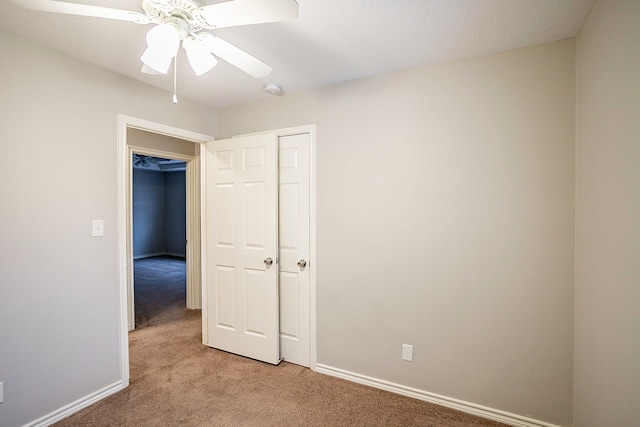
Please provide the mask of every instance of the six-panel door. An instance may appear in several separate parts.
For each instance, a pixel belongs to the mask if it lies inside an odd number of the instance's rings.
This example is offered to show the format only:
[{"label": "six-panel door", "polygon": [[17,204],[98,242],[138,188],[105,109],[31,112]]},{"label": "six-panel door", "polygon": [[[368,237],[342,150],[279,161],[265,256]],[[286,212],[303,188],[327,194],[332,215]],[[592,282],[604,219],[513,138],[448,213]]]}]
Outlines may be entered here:
[{"label": "six-panel door", "polygon": [[207,165],[206,254],[208,345],[216,348],[274,364],[280,362],[279,335],[278,266],[276,262],[278,254],[277,140],[274,133],[209,142],[207,146]]}]

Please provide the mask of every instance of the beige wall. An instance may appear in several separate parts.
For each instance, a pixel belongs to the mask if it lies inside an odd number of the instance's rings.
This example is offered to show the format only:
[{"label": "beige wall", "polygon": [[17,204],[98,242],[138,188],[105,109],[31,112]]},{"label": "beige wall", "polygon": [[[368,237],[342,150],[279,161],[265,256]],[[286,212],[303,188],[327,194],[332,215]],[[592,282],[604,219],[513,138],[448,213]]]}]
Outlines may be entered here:
[{"label": "beige wall", "polygon": [[163,151],[169,153],[178,154],[182,154],[190,156],[198,156],[200,152],[199,144],[189,141],[133,128],[127,129],[127,145],[139,148],[144,148]]},{"label": "beige wall", "polygon": [[[170,94],[53,52],[4,33],[0,33],[0,53],[3,59],[0,68],[0,142],[3,166],[0,170],[0,354],[0,381],[4,382],[4,403],[0,404],[0,426],[18,426],[44,416],[119,380],[120,376],[116,217],[117,213],[117,113],[124,114],[206,134],[216,134],[216,110],[185,100],[173,106]],[[91,219],[105,219],[105,238],[91,238]]]},{"label": "beige wall", "polygon": [[575,400],[574,411],[575,425],[579,427],[619,427],[640,425],[640,82],[640,2],[633,0],[600,0],[595,3],[577,39],[577,182],[575,324]]},{"label": "beige wall", "polygon": [[[575,69],[573,39],[494,55],[419,68],[380,77],[344,83],[319,90],[219,109],[219,137],[306,124],[317,124],[317,189],[318,363],[557,424],[570,425],[572,408],[572,350],[573,312]],[[414,345],[414,363],[401,361],[401,343]]]},{"label": "beige wall", "polygon": [[[317,124],[318,260],[318,363],[561,425],[590,426],[631,426],[640,421],[640,315],[640,191],[640,124],[639,3],[631,0],[597,1],[592,10],[576,42],[569,40],[340,84],[318,90],[221,109],[217,125],[216,110],[185,100],[174,106],[168,94],[0,32],[0,51],[5,59],[0,70],[0,141],[5,165],[0,170],[0,345],[0,381],[4,381],[5,402],[0,405],[0,425],[22,425],[119,380],[116,228],[116,114],[121,113],[220,137],[305,124]],[[105,219],[106,237],[90,238],[91,219]],[[414,344],[414,363],[400,361],[401,343]],[[574,195],[575,199],[575,320],[574,315]]]}]

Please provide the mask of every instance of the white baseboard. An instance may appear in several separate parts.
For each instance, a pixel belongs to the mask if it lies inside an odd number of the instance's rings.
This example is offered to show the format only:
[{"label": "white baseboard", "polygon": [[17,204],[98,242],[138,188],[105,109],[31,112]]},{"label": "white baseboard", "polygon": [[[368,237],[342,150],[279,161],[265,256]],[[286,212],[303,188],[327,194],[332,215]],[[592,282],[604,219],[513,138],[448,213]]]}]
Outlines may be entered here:
[{"label": "white baseboard", "polygon": [[128,384],[122,381],[119,381],[88,395],[82,398],[25,425],[24,427],[47,427],[99,401],[127,387]]},{"label": "white baseboard", "polygon": [[488,419],[501,422],[516,427],[560,427],[556,425],[491,408],[460,400],[428,392],[383,380],[374,378],[325,365],[317,363],[314,371],[321,373],[384,390],[453,409]]},{"label": "white baseboard", "polygon": [[[522,416],[460,400],[417,389],[321,364],[317,363],[314,368],[316,372],[384,390],[442,406],[488,419],[498,421],[516,427],[561,427],[556,425]],[[127,387],[126,383],[121,380],[108,386],[25,425],[24,427],[47,427]]]},{"label": "white baseboard", "polygon": [[180,258],[186,258],[186,255],[184,253],[180,253],[166,252],[165,255]]},{"label": "white baseboard", "polygon": [[165,252],[160,252],[156,253],[152,253],[148,254],[137,255],[133,257],[134,260],[147,258],[161,256],[165,255]]}]

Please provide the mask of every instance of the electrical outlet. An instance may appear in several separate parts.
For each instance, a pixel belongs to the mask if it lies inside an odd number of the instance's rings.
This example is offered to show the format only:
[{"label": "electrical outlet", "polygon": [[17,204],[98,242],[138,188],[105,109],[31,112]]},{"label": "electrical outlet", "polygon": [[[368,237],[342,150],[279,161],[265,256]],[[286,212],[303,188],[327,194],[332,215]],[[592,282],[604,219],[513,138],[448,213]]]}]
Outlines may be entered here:
[{"label": "electrical outlet", "polygon": [[413,346],[411,345],[403,344],[402,347],[402,359],[406,361],[410,361],[411,363],[413,356]]}]

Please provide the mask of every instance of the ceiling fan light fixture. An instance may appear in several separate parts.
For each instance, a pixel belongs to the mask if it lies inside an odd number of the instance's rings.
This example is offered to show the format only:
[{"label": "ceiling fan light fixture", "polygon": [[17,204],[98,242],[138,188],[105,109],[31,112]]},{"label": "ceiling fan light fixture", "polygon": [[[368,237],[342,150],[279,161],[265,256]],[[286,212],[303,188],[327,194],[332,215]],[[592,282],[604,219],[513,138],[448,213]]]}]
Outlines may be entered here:
[{"label": "ceiling fan light fixture", "polygon": [[160,48],[148,47],[140,58],[145,66],[161,74],[167,74],[170,65],[172,60],[175,55],[168,54],[167,52]]},{"label": "ceiling fan light fixture", "polygon": [[186,52],[187,57],[192,68],[197,76],[204,74],[212,69],[217,64],[217,60],[201,42],[190,36],[184,39],[182,45]]},{"label": "ceiling fan light fixture", "polygon": [[146,35],[146,42],[149,47],[161,47],[166,46],[166,50],[175,49],[177,51],[180,41],[180,35],[177,27],[172,23],[161,23],[150,29]]},{"label": "ceiling fan light fixture", "polygon": [[140,58],[146,66],[162,74],[167,74],[172,59],[176,56],[180,43],[180,36],[178,30],[174,24],[163,23],[157,25],[147,32],[146,39],[148,47]]},{"label": "ceiling fan light fixture", "polygon": [[[256,78],[263,78],[271,73],[272,67],[241,49],[209,32],[199,32],[203,30],[213,30],[221,28],[286,21],[297,19],[299,6],[297,0],[141,0],[141,7],[144,14],[128,10],[83,4],[61,0],[8,0],[20,7],[38,11],[118,20],[141,24],[156,24],[146,34],[147,47],[140,58],[143,63],[142,72],[148,74],[167,74],[172,62],[174,67],[173,77],[174,83],[174,102],[176,102],[177,54],[182,41],[190,64],[198,76],[212,70],[219,58]],[[270,93],[278,96],[282,93],[281,88],[264,88]]]}]

